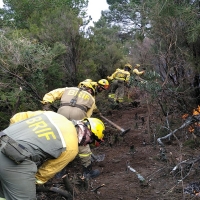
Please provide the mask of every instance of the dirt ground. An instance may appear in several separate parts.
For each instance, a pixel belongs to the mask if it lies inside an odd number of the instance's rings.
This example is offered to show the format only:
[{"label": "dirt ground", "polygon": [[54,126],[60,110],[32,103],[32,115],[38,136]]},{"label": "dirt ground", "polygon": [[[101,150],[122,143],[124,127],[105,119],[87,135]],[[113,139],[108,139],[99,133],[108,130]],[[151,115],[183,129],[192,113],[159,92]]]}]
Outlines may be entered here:
[{"label": "dirt ground", "polygon": [[[77,175],[77,173],[80,173],[81,165],[78,159],[76,159],[68,165],[62,174],[58,175],[47,184],[57,187],[61,187],[58,182],[62,182],[62,175],[68,174],[74,189],[77,195],[74,195],[72,199],[77,200],[118,200],[169,200],[192,199],[200,199],[199,195],[193,195],[185,193],[185,188],[192,183],[199,181],[200,173],[200,162],[196,162],[190,165],[183,165],[181,169],[173,170],[174,167],[183,160],[197,158],[199,155],[199,147],[191,148],[188,146],[182,146],[181,151],[177,141],[174,139],[165,142],[165,152],[163,152],[158,143],[152,140],[147,132],[147,108],[144,102],[139,104],[141,105],[135,107],[131,104],[127,104],[125,108],[112,109],[108,110],[103,113],[105,117],[120,126],[125,130],[131,128],[129,132],[126,133],[124,137],[120,137],[121,130],[118,130],[103,119],[108,131],[105,137],[105,142],[100,147],[92,149],[93,153],[96,155],[101,155],[105,154],[105,160],[98,162],[93,162],[93,169],[98,168],[101,172],[100,176],[87,182],[87,184],[80,183],[80,181],[73,181]],[[54,193],[44,193],[38,192],[38,199],[68,199],[66,198]],[[199,184],[197,183],[195,190],[200,192],[198,188]],[[183,181],[179,181],[183,176],[187,176]],[[98,186],[104,186],[95,191],[94,191]],[[183,134],[179,136],[183,138]],[[157,121],[152,122],[157,124]]]}]

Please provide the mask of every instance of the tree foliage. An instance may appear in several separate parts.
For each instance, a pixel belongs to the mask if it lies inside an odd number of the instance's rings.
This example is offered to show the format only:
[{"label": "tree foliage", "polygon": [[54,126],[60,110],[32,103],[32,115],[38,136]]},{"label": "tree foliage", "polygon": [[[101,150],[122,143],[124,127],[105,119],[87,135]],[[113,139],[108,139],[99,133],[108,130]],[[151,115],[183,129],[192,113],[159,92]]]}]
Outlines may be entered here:
[{"label": "tree foliage", "polygon": [[107,75],[112,73],[114,69],[118,67],[122,67],[122,64],[126,64],[121,62],[124,58],[123,53],[124,55],[124,48],[122,43],[119,37],[119,34],[120,28],[116,26],[111,26],[107,24],[104,18],[103,18],[96,23],[94,28],[92,28],[93,34],[90,38],[94,43],[94,47],[92,53],[92,57],[95,63],[98,63],[97,70],[98,73],[101,78],[106,78]]},{"label": "tree foliage", "polygon": [[38,104],[40,107],[40,101],[44,91],[46,91],[46,87],[45,83],[46,79],[45,73],[51,65],[54,58],[57,57],[60,52],[55,52],[54,49],[38,43],[31,42],[25,38],[21,38],[9,39],[2,35],[1,34],[0,41],[0,66],[1,88],[0,92],[1,100],[1,110],[0,115],[4,117],[3,123],[8,122],[8,117],[20,111],[30,110],[34,110],[38,109]]},{"label": "tree foliage", "polygon": [[86,0],[33,0],[35,1],[27,0],[19,0],[21,1],[13,0],[4,0],[4,6],[5,6],[1,11],[1,16],[4,20],[3,21],[6,26],[11,26],[15,28],[19,28],[23,29],[25,28],[29,28],[29,25],[28,20],[34,15],[38,17],[35,19],[39,19],[43,12],[47,11],[53,12],[55,8],[62,7],[67,7],[73,9],[77,17],[81,12],[81,10],[87,6],[88,1]]}]

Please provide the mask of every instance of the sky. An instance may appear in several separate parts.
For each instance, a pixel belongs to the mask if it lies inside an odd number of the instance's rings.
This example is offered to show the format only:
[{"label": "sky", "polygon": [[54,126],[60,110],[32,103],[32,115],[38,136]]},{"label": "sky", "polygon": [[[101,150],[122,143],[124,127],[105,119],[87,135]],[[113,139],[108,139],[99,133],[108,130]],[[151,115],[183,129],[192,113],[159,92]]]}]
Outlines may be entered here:
[{"label": "sky", "polygon": [[[98,21],[101,15],[101,11],[103,10],[107,10],[108,9],[108,5],[106,1],[107,0],[89,0],[88,9],[88,16],[89,14],[92,18],[92,21],[96,21],[94,22]],[[3,7],[3,0],[0,0],[0,7]]]},{"label": "sky", "polygon": [[88,15],[91,15],[92,19],[92,21],[96,21],[94,22],[98,21],[101,15],[101,11],[104,10],[108,10],[108,5],[106,1],[107,0],[89,0],[88,7]]}]

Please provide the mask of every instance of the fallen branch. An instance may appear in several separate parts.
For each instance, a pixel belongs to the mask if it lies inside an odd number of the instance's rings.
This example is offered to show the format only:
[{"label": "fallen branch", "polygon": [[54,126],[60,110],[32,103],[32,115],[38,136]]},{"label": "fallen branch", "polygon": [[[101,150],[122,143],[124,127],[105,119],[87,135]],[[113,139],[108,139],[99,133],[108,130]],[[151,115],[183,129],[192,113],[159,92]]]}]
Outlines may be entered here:
[{"label": "fallen branch", "polygon": [[39,192],[48,192],[46,193],[52,192],[57,193],[63,196],[64,197],[65,197],[69,200],[73,199],[72,198],[72,196],[68,191],[55,187],[49,187],[51,188],[44,187],[43,185],[41,186],[36,187],[36,191]]},{"label": "fallen branch", "polygon": [[64,197],[65,197],[70,200],[72,199],[72,195],[68,192],[59,188],[55,187],[51,187],[49,190],[57,193],[63,196]]},{"label": "fallen branch", "polygon": [[90,191],[97,193],[98,189],[100,189],[100,188],[105,186],[105,184],[103,184],[101,185],[96,188]]},{"label": "fallen branch", "polygon": [[185,165],[190,167],[189,170],[184,177],[183,177],[179,180],[177,181],[179,182],[183,181],[190,173],[192,168],[196,162],[200,161],[200,157],[197,158],[193,160],[185,160],[179,163],[174,167],[170,173],[170,174],[174,174],[177,169],[181,168],[183,171],[183,169],[182,165],[185,164]]},{"label": "fallen branch", "polygon": [[181,126],[177,129],[176,129],[167,135],[163,137],[157,139],[157,141],[163,148],[164,146],[164,145],[162,141],[160,141],[168,138],[169,138],[173,135],[179,130],[183,128],[184,128],[192,123],[194,123],[195,120],[196,122],[198,118],[197,118],[193,116],[191,117],[190,117],[186,120],[184,124],[181,125],[183,126]]},{"label": "fallen branch", "polygon": [[71,184],[67,174],[63,176],[62,179],[65,186],[65,189],[71,193],[71,195],[72,193],[74,197],[74,195],[77,196],[78,194],[78,192],[75,187],[71,186],[73,185]]}]

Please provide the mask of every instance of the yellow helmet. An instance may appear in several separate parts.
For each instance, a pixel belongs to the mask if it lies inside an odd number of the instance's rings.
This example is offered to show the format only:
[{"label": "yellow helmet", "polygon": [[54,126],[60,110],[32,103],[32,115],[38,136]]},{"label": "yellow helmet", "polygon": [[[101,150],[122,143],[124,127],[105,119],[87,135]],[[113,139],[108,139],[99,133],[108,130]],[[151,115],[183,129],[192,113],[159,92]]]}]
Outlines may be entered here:
[{"label": "yellow helmet", "polygon": [[139,67],[140,67],[140,64],[137,64],[134,66]]},{"label": "yellow helmet", "polygon": [[105,90],[107,90],[109,88],[109,84],[108,80],[104,79],[102,79],[98,81],[98,84]]},{"label": "yellow helmet", "polygon": [[126,63],[124,67],[128,67],[131,71],[132,67],[132,64],[131,66],[128,62],[127,65]]},{"label": "yellow helmet", "polygon": [[85,89],[89,88],[93,90],[92,91],[95,95],[95,89],[91,83],[92,82],[83,81],[79,83],[78,87],[81,88]]},{"label": "yellow helmet", "polygon": [[83,122],[90,130],[94,135],[95,137],[94,139],[97,141],[102,141],[103,137],[104,137],[104,133],[103,133],[105,129],[105,125],[104,124],[100,119],[96,118],[85,118],[82,120]]}]

